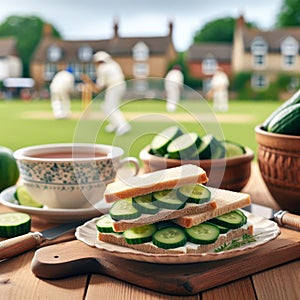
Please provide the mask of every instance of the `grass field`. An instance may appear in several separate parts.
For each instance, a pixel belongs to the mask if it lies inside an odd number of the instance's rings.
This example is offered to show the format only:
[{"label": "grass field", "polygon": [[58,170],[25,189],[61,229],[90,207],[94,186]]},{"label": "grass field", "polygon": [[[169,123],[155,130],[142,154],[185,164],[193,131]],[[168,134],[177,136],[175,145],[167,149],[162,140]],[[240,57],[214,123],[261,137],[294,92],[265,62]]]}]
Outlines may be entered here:
[{"label": "grass field", "polygon": [[126,135],[117,137],[104,131],[103,127],[106,123],[100,109],[100,105],[96,100],[85,112],[79,100],[72,100],[72,118],[65,120],[54,120],[49,100],[38,100],[27,102],[16,100],[6,101],[0,100],[0,118],[1,138],[0,145],[8,147],[14,150],[25,146],[37,144],[69,142],[93,142],[116,145],[125,149],[125,154],[137,157],[140,150],[147,145],[156,133],[171,125],[177,124],[187,131],[195,131],[202,135],[206,132],[210,131],[219,137],[238,142],[251,148],[256,152],[257,146],[255,139],[254,129],[256,125],[261,123],[281,103],[269,101],[230,101],[229,111],[225,113],[214,113],[209,102],[192,100],[183,100],[175,114],[167,114],[164,101],[146,99],[137,101],[125,102],[122,106],[122,110],[132,126],[132,131]]}]

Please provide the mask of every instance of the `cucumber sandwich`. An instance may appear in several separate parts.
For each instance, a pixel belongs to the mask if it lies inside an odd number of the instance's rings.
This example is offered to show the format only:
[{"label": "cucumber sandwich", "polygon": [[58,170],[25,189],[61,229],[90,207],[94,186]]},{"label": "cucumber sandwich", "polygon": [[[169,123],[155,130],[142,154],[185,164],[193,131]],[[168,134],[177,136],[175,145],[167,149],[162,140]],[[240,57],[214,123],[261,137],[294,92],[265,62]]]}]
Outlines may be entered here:
[{"label": "cucumber sandwich", "polygon": [[250,204],[250,197],[246,194],[205,187],[207,179],[205,171],[196,165],[184,165],[179,167],[158,171],[129,178],[126,182],[122,181],[117,181],[108,185],[104,195],[107,202],[114,202],[108,214],[101,216],[96,223],[98,239],[104,242],[119,245],[148,253],[162,254],[175,253],[203,253],[214,249],[233,240],[253,233],[252,225],[247,222],[247,216],[239,209]]}]

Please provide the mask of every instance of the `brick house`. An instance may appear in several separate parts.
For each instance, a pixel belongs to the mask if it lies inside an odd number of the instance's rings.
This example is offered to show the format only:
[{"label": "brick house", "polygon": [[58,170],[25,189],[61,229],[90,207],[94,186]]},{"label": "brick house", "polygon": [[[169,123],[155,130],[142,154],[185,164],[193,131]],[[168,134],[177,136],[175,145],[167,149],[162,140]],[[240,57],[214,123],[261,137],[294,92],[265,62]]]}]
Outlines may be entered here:
[{"label": "brick house", "polygon": [[82,73],[86,73],[93,79],[95,79],[95,69],[93,61],[93,54],[98,51],[105,51],[111,54],[114,59],[119,62],[127,79],[153,77],[162,77],[166,74],[169,63],[175,59],[177,55],[175,48],[174,48],[172,35],[173,31],[173,25],[171,21],[169,24],[169,30],[168,34],[164,36],[144,37],[121,37],[119,34],[119,27],[117,22],[114,22],[113,31],[114,33],[112,38],[103,40],[64,40],[53,37],[50,25],[45,26],[43,36],[33,56],[30,67],[31,75],[34,79],[37,85],[38,89],[48,85],[56,72],[69,66],[72,66],[75,72],[76,81],[80,81],[80,77]]}]

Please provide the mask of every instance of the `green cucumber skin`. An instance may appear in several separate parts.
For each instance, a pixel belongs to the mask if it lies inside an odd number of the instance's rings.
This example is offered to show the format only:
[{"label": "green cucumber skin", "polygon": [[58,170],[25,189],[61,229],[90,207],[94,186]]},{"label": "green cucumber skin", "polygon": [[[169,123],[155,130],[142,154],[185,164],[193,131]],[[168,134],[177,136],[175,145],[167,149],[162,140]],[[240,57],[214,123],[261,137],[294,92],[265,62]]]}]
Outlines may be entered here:
[{"label": "green cucumber skin", "polygon": [[[139,196],[135,197],[132,198],[132,205],[143,214],[153,214],[151,215],[158,213],[160,209],[152,203],[152,194],[148,194],[148,195]],[[142,197],[146,197],[151,198],[151,201],[146,201],[147,199],[145,201],[145,205],[143,205],[143,202],[138,199]]]},{"label": "green cucumber skin", "polygon": [[0,237],[9,238],[14,237],[28,233],[31,229],[31,218],[28,214],[24,213],[16,212],[18,213],[4,213],[0,214],[0,218],[2,218],[2,216],[16,214],[25,216],[23,217],[24,219],[23,220],[19,220],[12,224],[2,223],[0,223]]},{"label": "green cucumber skin", "polygon": [[150,242],[152,241],[152,237],[153,235],[157,230],[157,228],[155,224],[151,224],[149,225],[145,225],[126,230],[123,233],[123,235],[125,239],[128,244],[140,244]]},{"label": "green cucumber skin", "polygon": [[215,242],[218,238],[220,233],[220,229],[216,226],[214,224],[210,224],[205,222],[194,226],[190,228],[186,228],[185,231],[188,241],[189,241],[195,244],[210,244]]},{"label": "green cucumber skin", "polygon": [[[96,223],[96,227],[99,232],[106,233],[113,233],[114,231],[112,226],[112,222],[110,215],[102,215],[104,216],[100,217]],[[104,224],[102,223],[103,219],[104,220]],[[108,221],[110,221],[111,219],[111,222]],[[104,226],[102,225],[106,225]]]},{"label": "green cucumber skin", "polygon": [[162,229],[155,232],[152,239],[153,244],[160,248],[167,249],[172,249],[183,246],[186,244],[187,240],[184,230],[178,227],[174,226],[170,227],[166,227]]},{"label": "green cucumber skin", "polygon": [[[129,201],[129,199],[122,199],[124,200],[120,200],[114,203],[109,212],[112,219],[117,220],[128,220],[138,218],[141,214],[141,212],[134,207],[132,205],[132,201]],[[125,214],[119,213],[118,212],[119,209],[118,208],[119,205],[124,206],[120,208],[123,210],[128,208],[132,210],[132,212],[130,214],[129,212]]]},{"label": "green cucumber skin", "polygon": [[[210,220],[208,221],[210,222],[224,227],[232,229],[236,229],[242,227],[245,223],[245,218],[239,212],[235,211],[231,211],[231,212],[217,217]],[[231,219],[226,216],[233,215],[235,214],[239,216],[239,222],[235,221],[236,220],[231,221],[229,220]]]},{"label": "green cucumber skin", "polygon": [[281,111],[273,118],[269,124],[267,129],[269,132],[282,134],[293,135],[300,135],[300,103],[299,103],[287,107]]},{"label": "green cucumber skin", "polygon": [[193,203],[200,204],[207,203],[211,198],[211,194],[210,190],[200,184],[195,186],[199,186],[199,188],[203,189],[203,194],[202,192],[201,197],[195,197],[190,195],[186,195],[183,189],[185,188],[183,187],[178,189],[177,191],[177,195],[180,200],[185,201],[189,203]]},{"label": "green cucumber skin", "polygon": [[300,90],[298,90],[290,99],[286,101],[273,112],[263,123],[262,126],[263,129],[268,131],[268,129],[269,125],[274,118],[276,116],[283,110],[288,107],[296,104],[300,103]]}]

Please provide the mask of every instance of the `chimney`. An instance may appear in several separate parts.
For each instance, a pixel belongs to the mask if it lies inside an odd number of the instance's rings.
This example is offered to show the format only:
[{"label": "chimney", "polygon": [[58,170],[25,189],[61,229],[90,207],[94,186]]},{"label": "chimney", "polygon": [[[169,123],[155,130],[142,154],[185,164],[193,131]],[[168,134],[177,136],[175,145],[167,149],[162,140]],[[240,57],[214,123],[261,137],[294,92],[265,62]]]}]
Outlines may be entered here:
[{"label": "chimney", "polygon": [[236,23],[237,28],[243,28],[245,25],[245,20],[243,14],[242,14],[237,18]]},{"label": "chimney", "polygon": [[119,32],[119,27],[118,20],[116,17],[114,20],[113,31],[114,29],[114,36],[112,37],[117,38],[119,37],[119,33],[118,30]]},{"label": "chimney", "polygon": [[51,24],[47,23],[44,23],[43,28],[43,35],[46,37],[51,37],[53,32]]},{"label": "chimney", "polygon": [[173,22],[171,21],[169,21],[169,36],[172,37],[173,33]]}]

